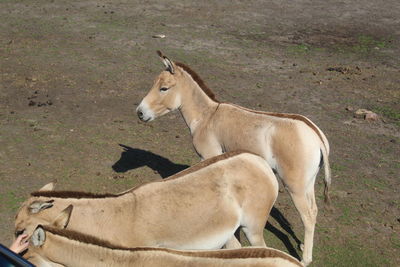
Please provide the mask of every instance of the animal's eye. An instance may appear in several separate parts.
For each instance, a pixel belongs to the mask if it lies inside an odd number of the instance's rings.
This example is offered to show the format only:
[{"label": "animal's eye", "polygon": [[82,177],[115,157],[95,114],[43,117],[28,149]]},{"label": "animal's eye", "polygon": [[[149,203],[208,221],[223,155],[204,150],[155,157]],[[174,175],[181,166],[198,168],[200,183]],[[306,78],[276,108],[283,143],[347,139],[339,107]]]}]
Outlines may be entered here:
[{"label": "animal's eye", "polygon": [[170,88],[165,87],[161,87],[160,90],[161,91],[166,91]]},{"label": "animal's eye", "polygon": [[15,237],[19,237],[18,236],[23,234],[24,232],[24,230],[17,230],[15,233]]}]

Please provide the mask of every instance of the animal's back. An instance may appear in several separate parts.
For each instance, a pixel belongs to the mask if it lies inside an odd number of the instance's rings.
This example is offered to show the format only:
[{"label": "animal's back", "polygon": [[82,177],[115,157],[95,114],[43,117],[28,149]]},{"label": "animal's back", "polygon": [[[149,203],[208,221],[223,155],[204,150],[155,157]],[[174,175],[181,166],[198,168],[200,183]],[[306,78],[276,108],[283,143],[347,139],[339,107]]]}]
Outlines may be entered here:
[{"label": "animal's back", "polygon": [[[165,180],[148,184],[139,188],[135,192],[137,225],[151,223],[158,226],[150,228],[152,235],[163,238],[156,242],[162,247],[169,247],[178,249],[189,248],[198,249],[217,248],[222,246],[232,235],[234,231],[239,225],[242,217],[251,218],[255,213],[249,213],[248,203],[253,203],[253,206],[260,206],[263,212],[268,212],[271,204],[275,201],[278,187],[275,176],[270,168],[263,159],[253,154],[231,152],[201,163],[202,168],[194,166],[192,172],[189,170]],[[179,235],[184,233],[191,242],[179,243]],[[165,224],[169,220],[173,221],[178,216],[181,223]],[[148,235],[148,228],[137,235]],[[274,191],[269,194],[270,187]],[[266,213],[262,216],[266,218]]]},{"label": "animal's back", "polygon": [[154,250],[154,249],[139,251],[134,253],[131,261],[127,261],[125,266],[153,266],[180,267],[184,266],[191,267],[204,267],[208,266],[223,267],[299,267],[303,266],[299,261],[286,253],[272,248],[241,248],[243,249],[229,250],[203,251],[191,251],[161,250]]},{"label": "animal's back", "polygon": [[[254,153],[263,157],[268,160],[268,153],[273,142],[280,142],[279,136],[275,134],[278,131],[288,131],[296,140],[300,140],[304,137],[298,132],[299,127],[303,128],[303,122],[298,121],[288,118],[280,118],[261,113],[256,112],[232,105],[228,104],[221,104],[217,112],[204,127],[208,129],[208,141],[201,142],[197,142],[197,146],[208,146],[211,138],[215,138],[222,147],[223,152],[241,149]],[[310,127],[311,135],[313,132]]]}]

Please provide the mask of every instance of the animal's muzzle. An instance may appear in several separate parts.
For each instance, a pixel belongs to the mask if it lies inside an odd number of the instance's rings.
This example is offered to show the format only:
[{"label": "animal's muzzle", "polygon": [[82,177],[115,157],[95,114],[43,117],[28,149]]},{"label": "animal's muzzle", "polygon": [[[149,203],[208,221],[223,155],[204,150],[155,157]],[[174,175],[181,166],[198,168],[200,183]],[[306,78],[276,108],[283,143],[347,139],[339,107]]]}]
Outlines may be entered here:
[{"label": "animal's muzzle", "polygon": [[139,109],[137,110],[137,114],[139,118],[139,119],[143,121],[144,116],[143,112]]},{"label": "animal's muzzle", "polygon": [[141,101],[143,102],[136,108],[136,112],[138,117],[141,121],[147,122],[153,119],[154,117],[152,111],[147,108],[146,102]]}]

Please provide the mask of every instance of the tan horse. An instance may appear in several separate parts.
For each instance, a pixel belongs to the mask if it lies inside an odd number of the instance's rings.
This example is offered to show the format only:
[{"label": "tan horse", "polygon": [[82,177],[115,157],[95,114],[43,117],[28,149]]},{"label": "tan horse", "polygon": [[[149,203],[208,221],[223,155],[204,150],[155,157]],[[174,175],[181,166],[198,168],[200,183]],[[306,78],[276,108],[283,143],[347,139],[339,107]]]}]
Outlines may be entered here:
[{"label": "tan horse", "polygon": [[253,266],[276,267],[288,267],[303,266],[300,262],[291,256],[281,251],[270,248],[246,248],[230,250],[204,251],[183,251],[160,248],[145,247],[131,248],[120,247],[96,238],[73,231],[67,230],[63,230],[47,226],[38,226],[31,237],[31,244],[25,257],[31,262],[39,267],[58,266],[70,266],[79,267],[94,266],[98,267],[123,266],[163,266],[167,267],[178,266],[180,267],[185,266],[197,267],[204,266]]},{"label": "tan horse", "polygon": [[[166,179],[145,184],[116,195],[108,194],[102,195],[74,192],[41,191],[32,193],[30,198],[24,202],[16,217],[15,227],[16,235],[24,233],[31,234],[38,224],[48,225],[62,209],[72,204],[74,209],[67,228],[95,236],[100,234],[104,239],[125,247],[148,246],[182,249],[219,249],[225,244],[231,248],[240,244],[235,243],[234,234],[238,227],[242,227],[252,246],[265,246],[263,231],[270,211],[278,195],[278,185],[277,180],[271,169],[262,158],[250,153],[233,152],[207,160]],[[47,185],[42,190],[52,190],[53,186]]]},{"label": "tan horse", "polygon": [[287,188],[300,215],[305,228],[305,235],[303,255],[303,261],[307,266],[312,260],[313,239],[317,213],[317,207],[314,192],[315,178],[323,162],[325,166],[325,200],[329,200],[328,191],[330,183],[330,170],[328,158],[329,152],[329,144],[323,132],[312,122],[304,116],[293,114],[259,112],[234,105],[217,101],[214,95],[195,72],[182,63],[174,63],[158,51],[167,69],[158,76],[149,92],[137,107],[137,114],[142,121],[150,121],[171,111],[178,109],[181,113],[192,135],[194,147],[201,158],[206,159],[232,150],[243,149],[262,156],[279,176]]}]

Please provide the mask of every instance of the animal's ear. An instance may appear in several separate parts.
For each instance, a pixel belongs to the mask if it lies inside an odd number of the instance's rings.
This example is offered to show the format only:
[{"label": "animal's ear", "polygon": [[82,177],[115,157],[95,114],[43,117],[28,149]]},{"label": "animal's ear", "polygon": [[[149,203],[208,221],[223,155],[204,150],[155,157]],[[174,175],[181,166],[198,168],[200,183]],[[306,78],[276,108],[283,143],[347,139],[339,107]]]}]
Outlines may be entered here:
[{"label": "animal's ear", "polygon": [[35,201],[30,204],[28,208],[30,212],[30,213],[34,214],[39,212],[45,209],[51,208],[53,205],[54,200],[51,200],[47,201]]},{"label": "animal's ear", "polygon": [[53,191],[55,187],[55,181],[50,183],[49,183],[44,186],[40,189],[38,190],[41,191]]},{"label": "animal's ear", "polygon": [[174,63],[164,55],[163,54],[162,52],[158,50],[157,53],[161,59],[165,66],[167,71],[168,71],[172,74],[176,73],[175,72],[175,70]]},{"label": "animal's ear", "polygon": [[69,222],[73,208],[73,205],[70,205],[62,211],[53,222],[52,225],[52,226],[63,229],[64,228],[66,228]]},{"label": "animal's ear", "polygon": [[129,151],[133,149],[128,146],[121,144],[118,145],[123,148],[124,152],[128,152]]},{"label": "animal's ear", "polygon": [[43,228],[39,225],[34,231],[31,237],[31,243],[35,246],[39,246],[43,245],[44,242],[46,238],[45,232]]}]

